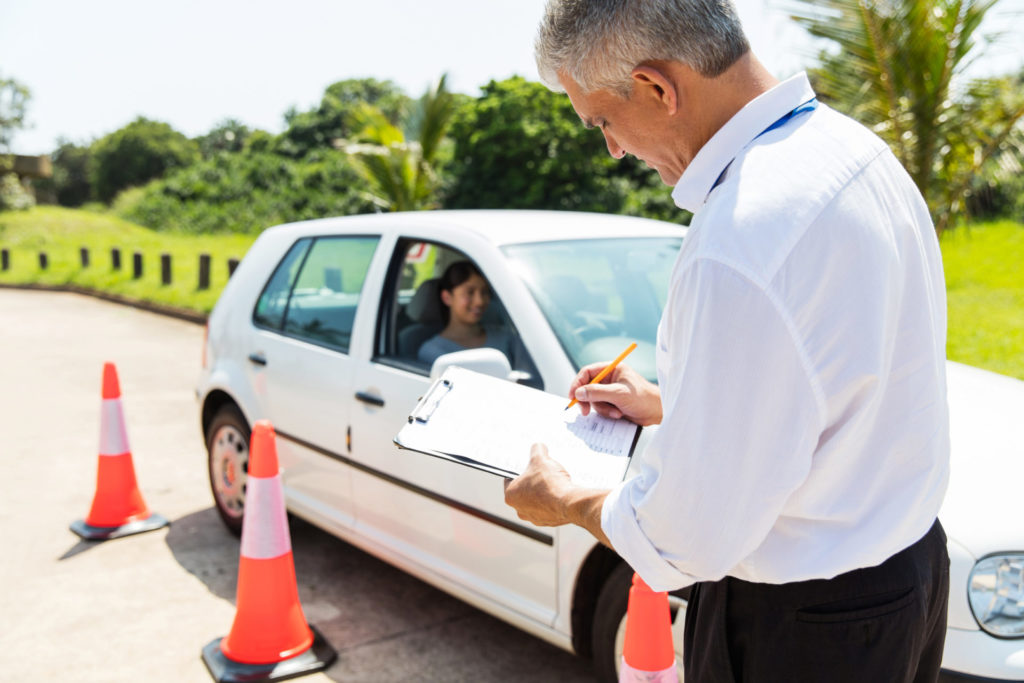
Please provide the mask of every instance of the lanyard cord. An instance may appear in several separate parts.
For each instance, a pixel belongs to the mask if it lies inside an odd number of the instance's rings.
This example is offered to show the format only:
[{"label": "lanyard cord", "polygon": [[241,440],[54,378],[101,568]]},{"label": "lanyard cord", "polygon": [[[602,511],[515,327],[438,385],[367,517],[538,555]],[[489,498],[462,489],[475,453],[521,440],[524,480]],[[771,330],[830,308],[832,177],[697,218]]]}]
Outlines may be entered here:
[{"label": "lanyard cord", "polygon": [[[781,117],[752,139],[755,140],[769,132],[778,128],[784,125],[797,115],[815,110],[818,106],[818,102],[816,98],[812,98],[798,106]],[[731,160],[721,172],[715,182],[710,190],[714,190],[723,180],[726,172],[731,164]]]}]

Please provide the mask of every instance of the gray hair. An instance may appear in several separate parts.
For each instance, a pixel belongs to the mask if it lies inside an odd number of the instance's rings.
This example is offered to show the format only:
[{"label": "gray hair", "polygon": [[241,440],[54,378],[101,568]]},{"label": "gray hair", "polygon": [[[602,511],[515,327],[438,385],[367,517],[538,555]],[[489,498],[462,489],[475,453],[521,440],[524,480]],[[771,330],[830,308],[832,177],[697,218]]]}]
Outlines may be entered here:
[{"label": "gray hair", "polygon": [[670,60],[684,63],[706,77],[719,76],[750,49],[731,0],[549,0],[535,43],[535,55],[541,79],[553,90],[563,91],[558,79],[560,73],[565,73],[586,92],[608,90],[627,98],[632,89],[631,71],[638,65],[650,60]]}]

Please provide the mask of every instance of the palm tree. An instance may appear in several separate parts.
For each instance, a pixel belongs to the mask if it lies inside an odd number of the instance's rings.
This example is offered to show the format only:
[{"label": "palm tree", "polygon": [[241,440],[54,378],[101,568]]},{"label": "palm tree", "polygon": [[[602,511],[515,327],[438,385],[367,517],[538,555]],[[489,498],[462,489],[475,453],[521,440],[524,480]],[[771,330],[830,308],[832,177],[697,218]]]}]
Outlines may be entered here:
[{"label": "palm tree", "polygon": [[436,208],[439,180],[435,166],[442,143],[457,106],[456,97],[446,89],[446,75],[442,75],[438,81],[418,100],[406,122],[404,131],[391,123],[381,110],[366,103],[358,109],[355,116],[357,131],[354,141],[338,140],[335,145],[353,155],[357,170],[370,185],[370,199],[384,210],[401,211]]},{"label": "palm tree", "polygon": [[1006,79],[986,79],[965,83],[964,71],[984,50],[979,44],[981,20],[1000,0],[793,0],[788,7],[794,20],[812,35],[832,41],[839,49],[838,53],[823,52],[812,77],[820,97],[873,129],[889,144],[927,200],[940,233],[965,211],[964,199],[972,181],[988,159],[1001,155],[1011,167],[1022,158],[1024,95]]}]

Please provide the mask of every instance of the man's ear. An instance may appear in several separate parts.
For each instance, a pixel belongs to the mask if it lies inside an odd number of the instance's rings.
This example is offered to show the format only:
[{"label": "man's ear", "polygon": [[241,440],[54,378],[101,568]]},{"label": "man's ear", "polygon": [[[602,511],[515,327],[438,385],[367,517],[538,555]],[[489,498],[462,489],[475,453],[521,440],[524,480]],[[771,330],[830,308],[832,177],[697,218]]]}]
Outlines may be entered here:
[{"label": "man's ear", "polygon": [[672,78],[664,71],[656,66],[646,64],[635,67],[631,73],[634,83],[634,96],[639,93],[646,93],[658,99],[661,104],[666,107],[669,115],[675,114],[678,106],[679,93],[676,85]]}]

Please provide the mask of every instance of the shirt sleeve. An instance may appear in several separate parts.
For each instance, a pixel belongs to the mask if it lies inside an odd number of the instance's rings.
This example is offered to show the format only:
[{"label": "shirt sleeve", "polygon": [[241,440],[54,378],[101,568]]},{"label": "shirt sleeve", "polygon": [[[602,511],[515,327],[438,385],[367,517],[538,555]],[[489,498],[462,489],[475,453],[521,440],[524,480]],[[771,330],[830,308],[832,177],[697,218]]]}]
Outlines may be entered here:
[{"label": "shirt sleeve", "polygon": [[807,477],[823,423],[823,405],[800,346],[795,340],[789,318],[767,290],[736,270],[715,260],[700,259],[689,265],[674,281],[659,333],[659,378],[664,420],[639,458],[639,472],[610,492],[603,505],[601,525],[615,549],[654,590],[672,590],[698,581],[718,580],[743,561],[760,545],[778,518],[788,497]]}]

